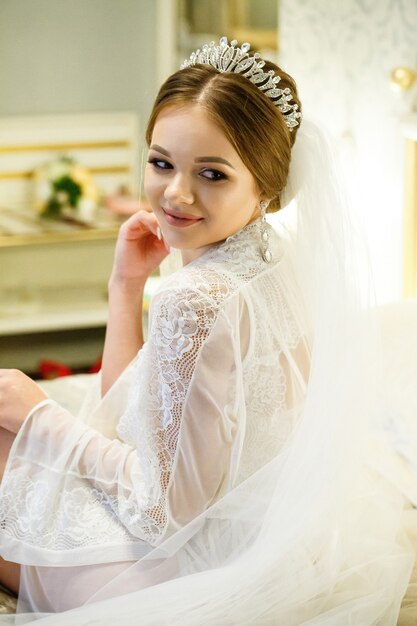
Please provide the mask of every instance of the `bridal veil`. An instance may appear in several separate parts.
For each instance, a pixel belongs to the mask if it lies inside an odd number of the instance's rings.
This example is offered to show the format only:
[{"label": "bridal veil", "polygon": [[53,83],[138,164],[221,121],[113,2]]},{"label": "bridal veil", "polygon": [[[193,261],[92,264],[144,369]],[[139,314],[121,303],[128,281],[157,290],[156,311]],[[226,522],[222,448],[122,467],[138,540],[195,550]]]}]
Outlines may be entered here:
[{"label": "bridal veil", "polygon": [[[170,513],[178,522],[168,534],[154,535],[143,556],[136,555],[124,569],[114,571],[79,608],[57,614],[39,614],[37,624],[80,626],[86,624],[190,625],[341,626],[394,625],[412,568],[413,557],[401,530],[402,496],[367,462],[378,420],[374,396],[378,374],[378,347],[373,328],[367,259],[333,168],[333,158],[326,140],[313,125],[303,120],[294,147],[282,218],[275,223],[277,262],[263,274],[256,288],[247,276],[242,278],[240,306],[229,308],[224,327],[206,355],[206,365],[197,362],[201,398],[221,396],[223,404],[218,410],[228,415],[231,426],[219,435],[220,440],[233,439],[230,467],[220,469],[227,477],[218,493],[205,499],[210,504],[199,513],[192,481],[199,479],[202,493],[223,462],[214,443],[196,448],[192,427],[181,432],[177,442],[177,464],[183,460],[182,477],[171,494]],[[246,418],[244,405],[232,403],[234,386],[249,384],[259,426],[267,413],[282,421],[263,438],[271,445],[257,451],[259,462],[243,465],[253,426]],[[89,427],[99,428],[124,411],[122,387],[136,383],[133,364],[101,403],[90,398],[82,411],[94,414]],[[279,344],[282,368],[271,373],[266,362],[253,378],[246,368],[248,355],[269,355],[273,346]],[[250,244],[244,236],[242,247],[233,247],[233,238],[222,250],[227,268],[234,264],[236,274],[245,272],[242,250]],[[186,399],[202,441],[206,435],[205,402],[195,405],[189,395]],[[258,395],[262,370],[270,392]],[[35,616],[20,612],[17,623],[29,623]],[[249,332],[257,319],[256,345],[252,345]],[[149,467],[158,492],[161,477]],[[130,397],[130,411],[139,401]],[[203,267],[211,257],[204,258],[197,267]],[[69,557],[65,567],[77,566]],[[187,498],[187,475],[192,495]],[[176,274],[167,279],[175,286]]]}]

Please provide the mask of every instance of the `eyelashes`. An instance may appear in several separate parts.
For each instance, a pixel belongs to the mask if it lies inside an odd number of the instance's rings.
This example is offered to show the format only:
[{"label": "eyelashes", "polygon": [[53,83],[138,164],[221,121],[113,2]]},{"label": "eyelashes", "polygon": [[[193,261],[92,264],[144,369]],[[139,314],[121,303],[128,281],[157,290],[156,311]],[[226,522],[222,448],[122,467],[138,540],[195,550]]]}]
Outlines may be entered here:
[{"label": "eyelashes", "polygon": [[[223,181],[228,179],[227,175],[220,171],[216,169],[210,168],[204,168],[199,171],[199,176],[210,182],[218,182]],[[149,159],[148,163],[152,165],[155,171],[162,173],[173,169],[173,166],[169,162],[159,158],[155,157]]]},{"label": "eyelashes", "polygon": [[167,170],[172,169],[172,166],[168,162],[158,158],[152,158],[148,160],[149,164],[153,165],[155,169],[160,170]]},{"label": "eyelashes", "polygon": [[227,180],[227,176],[222,172],[214,169],[208,168],[199,173],[205,178],[211,181],[215,182],[223,180]]}]

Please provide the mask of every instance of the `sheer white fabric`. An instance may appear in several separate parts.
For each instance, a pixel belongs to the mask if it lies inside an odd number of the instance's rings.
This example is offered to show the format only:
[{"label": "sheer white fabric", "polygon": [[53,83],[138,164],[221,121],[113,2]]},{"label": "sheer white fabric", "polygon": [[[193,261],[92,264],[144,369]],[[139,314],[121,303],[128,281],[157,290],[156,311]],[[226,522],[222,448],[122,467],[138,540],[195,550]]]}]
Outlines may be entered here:
[{"label": "sheer white fabric", "polygon": [[[54,404],[43,406],[29,416],[17,436],[2,483],[1,507],[3,555],[29,565],[80,564],[140,558],[148,549],[143,542],[153,545],[182,526],[273,457],[292,429],[305,385],[308,353],[298,321],[299,309],[295,297],[276,275],[283,255],[283,243],[273,236],[274,263],[270,269],[258,254],[258,224],[253,224],[167,279],[153,300],[148,340],[132,365],[131,387],[125,412],[106,416],[106,436]],[[277,330],[271,328],[264,310],[280,310],[281,322]],[[119,438],[108,438],[116,432]]]},{"label": "sheer white fabric", "polygon": [[[123,623],[160,624],[230,624],[336,626],[394,625],[412,566],[411,552],[400,533],[402,497],[366,464],[372,433],[368,430],[370,371],[376,367],[369,350],[368,330],[360,303],[349,297],[354,264],[345,247],[346,224],[328,185],[327,200],[320,203],[314,194],[302,204],[308,209],[298,224],[296,246],[285,229],[268,227],[273,261],[266,265],[259,254],[259,224],[255,222],[216,246],[166,280],[154,298],[150,315],[149,340],[106,396],[99,402],[96,385],[77,419],[56,405],[43,406],[27,419],[16,438],[0,489],[1,555],[24,564],[20,598],[21,610],[49,613],[84,605],[82,609],[44,619],[47,624]],[[311,237],[310,219],[322,223],[321,237]],[[321,145],[313,161],[308,149],[303,155],[320,170]]]}]

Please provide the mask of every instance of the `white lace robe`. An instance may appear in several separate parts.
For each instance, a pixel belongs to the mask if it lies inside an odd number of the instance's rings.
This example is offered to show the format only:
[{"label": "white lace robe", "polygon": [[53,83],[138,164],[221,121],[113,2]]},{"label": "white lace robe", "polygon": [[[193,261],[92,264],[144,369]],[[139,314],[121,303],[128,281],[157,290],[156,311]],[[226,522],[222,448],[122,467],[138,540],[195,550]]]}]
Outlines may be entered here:
[{"label": "white lace robe", "polygon": [[[297,293],[285,252],[285,243],[268,225],[273,261],[265,264],[259,253],[259,224],[254,222],[169,277],[154,297],[150,313],[149,340],[102,401],[89,399],[78,419],[51,401],[30,413],[20,430],[11,449],[0,492],[0,550],[4,558],[56,573],[58,568],[75,571],[75,567],[137,560],[211,505],[276,455],[292,428],[305,390],[309,356]],[[23,568],[23,580],[35,568]]]}]

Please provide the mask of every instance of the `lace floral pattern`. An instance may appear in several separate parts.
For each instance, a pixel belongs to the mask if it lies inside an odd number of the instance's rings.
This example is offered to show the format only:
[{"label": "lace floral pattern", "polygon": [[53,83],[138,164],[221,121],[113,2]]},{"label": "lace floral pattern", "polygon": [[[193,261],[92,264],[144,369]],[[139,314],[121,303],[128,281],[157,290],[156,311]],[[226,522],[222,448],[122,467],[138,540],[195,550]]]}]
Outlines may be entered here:
[{"label": "lace floral pattern", "polygon": [[115,518],[111,499],[102,492],[87,485],[80,480],[71,482],[71,489],[64,490],[60,495],[61,504],[59,517],[51,527],[48,511],[51,499],[57,496],[49,481],[28,476],[24,467],[10,472],[2,485],[2,496],[0,500],[0,508],[1,530],[11,537],[24,542],[28,540],[39,548],[65,550],[96,545],[100,545],[103,537],[109,542],[133,542],[134,538],[127,531]]},{"label": "lace floral pattern", "polygon": [[[232,329],[237,321],[228,320],[225,308],[227,302],[250,286],[251,294],[245,293],[241,301],[250,302],[251,331],[250,344],[243,369],[247,421],[238,479],[242,480],[271,457],[281,439],[287,436],[292,423],[286,402],[288,393],[284,366],[276,365],[281,344],[297,346],[299,333],[284,292],[271,272],[281,260],[283,252],[280,240],[271,228],[270,245],[274,261],[266,265],[259,254],[259,225],[254,223],[209,250],[193,262],[173,274],[162,284],[151,304],[149,338],[135,360],[135,373],[126,408],[117,425],[120,446],[128,447],[132,452],[122,457],[114,477],[98,476],[98,461],[92,462],[93,474],[82,475],[78,464],[83,452],[73,453],[68,444],[61,444],[68,454],[67,467],[56,480],[56,466],[46,467],[19,456],[19,447],[1,486],[0,501],[1,531],[3,535],[40,547],[59,551],[90,546],[127,545],[138,540],[157,546],[167,530],[168,515],[167,497],[177,455],[184,412],[200,355],[219,319]],[[269,328],[265,305],[282,318],[279,333]],[[102,455],[104,459],[108,451],[104,443]],[[86,441],[90,432],[86,426]]]},{"label": "lace floral pattern", "polygon": [[[167,518],[166,497],[178,442],[184,405],[202,346],[206,342],[215,323],[220,309],[228,299],[243,286],[268,268],[259,253],[259,226],[255,223],[248,226],[239,233],[230,237],[222,244],[210,249],[203,255],[167,279],[162,288],[155,296],[152,304],[150,333],[152,345],[145,348],[148,361],[146,368],[149,375],[146,381],[143,376],[143,363],[137,366],[137,386],[132,389],[127,410],[119,422],[118,431],[120,436],[137,447],[141,470],[149,487],[149,502],[159,523],[160,534],[163,534]],[[275,240],[274,258],[276,264],[282,256],[282,250]],[[143,412],[144,402],[147,407],[147,420],[138,418]],[[276,405],[281,409],[282,401]]]}]

